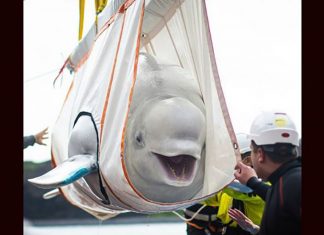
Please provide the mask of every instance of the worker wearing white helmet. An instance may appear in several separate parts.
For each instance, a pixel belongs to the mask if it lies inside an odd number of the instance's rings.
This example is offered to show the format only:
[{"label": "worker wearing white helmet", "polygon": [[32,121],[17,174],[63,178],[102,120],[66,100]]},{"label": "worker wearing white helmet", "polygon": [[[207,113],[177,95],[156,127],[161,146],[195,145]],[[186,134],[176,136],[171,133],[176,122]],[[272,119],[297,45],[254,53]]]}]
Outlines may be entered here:
[{"label": "worker wearing white helmet", "polygon": [[[280,112],[264,112],[256,117],[252,124],[249,136],[251,151],[251,157],[253,168],[247,166],[239,162],[236,167],[235,177],[242,183],[253,189],[256,193],[265,184],[258,180],[257,176],[263,179],[271,182],[271,189],[267,191],[265,212],[263,216],[260,228],[254,226],[250,231],[254,234],[258,232],[259,235],[282,235],[301,235],[301,163],[300,158],[297,158],[297,147],[299,143],[298,133],[294,124],[290,117],[286,113]],[[247,224],[243,214],[237,213],[232,213],[231,217],[238,221],[245,220],[245,225]]]},{"label": "worker wearing white helmet", "polygon": [[[298,133],[296,129],[295,125],[287,114],[279,112],[264,112],[256,118],[252,124],[249,137],[251,141],[252,149],[261,151],[265,152],[268,157],[267,159],[252,158],[252,162],[257,175],[263,179],[267,179],[273,171],[273,169],[278,168],[281,164],[294,158],[296,158],[297,154],[297,147],[299,144],[299,140]],[[265,163],[261,160],[271,160],[265,162],[268,164],[262,164]]]}]

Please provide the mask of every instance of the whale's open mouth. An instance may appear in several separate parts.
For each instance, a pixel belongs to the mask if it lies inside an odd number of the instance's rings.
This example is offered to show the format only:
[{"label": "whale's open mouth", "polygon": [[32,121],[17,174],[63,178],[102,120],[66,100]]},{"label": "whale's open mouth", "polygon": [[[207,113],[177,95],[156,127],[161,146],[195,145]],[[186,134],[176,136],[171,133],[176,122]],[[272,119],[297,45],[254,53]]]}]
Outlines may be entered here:
[{"label": "whale's open mouth", "polygon": [[197,160],[196,158],[190,155],[165,156],[165,155],[158,154],[153,152],[153,155],[156,156],[166,173],[169,180],[181,183],[191,183],[195,172]]}]

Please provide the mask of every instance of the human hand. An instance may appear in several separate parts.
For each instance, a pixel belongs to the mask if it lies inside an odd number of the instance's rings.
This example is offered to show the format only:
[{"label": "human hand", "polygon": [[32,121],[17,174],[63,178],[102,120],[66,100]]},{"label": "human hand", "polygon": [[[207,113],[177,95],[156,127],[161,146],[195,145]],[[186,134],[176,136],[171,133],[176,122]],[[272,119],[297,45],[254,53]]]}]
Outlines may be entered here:
[{"label": "human hand", "polygon": [[40,132],[38,133],[34,136],[35,138],[35,142],[40,145],[47,145],[42,141],[49,138],[46,136],[44,136],[48,134],[48,127],[46,128]]},{"label": "human hand", "polygon": [[236,171],[234,174],[235,178],[241,182],[239,183],[241,183],[246,185],[247,181],[251,178],[253,177],[257,177],[257,175],[255,171],[252,167],[246,165],[239,161],[235,167]]},{"label": "human hand", "polygon": [[254,224],[251,220],[240,211],[237,209],[229,209],[228,213],[231,219],[232,219],[237,222],[237,223],[243,230],[247,231],[252,234],[256,234],[259,230],[259,226]]}]

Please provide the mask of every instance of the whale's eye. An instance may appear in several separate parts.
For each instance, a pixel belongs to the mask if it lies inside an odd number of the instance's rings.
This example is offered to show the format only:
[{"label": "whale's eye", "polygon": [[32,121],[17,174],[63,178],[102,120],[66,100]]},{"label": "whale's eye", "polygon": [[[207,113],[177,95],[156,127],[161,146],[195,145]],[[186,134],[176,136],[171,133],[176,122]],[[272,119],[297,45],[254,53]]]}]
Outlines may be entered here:
[{"label": "whale's eye", "polygon": [[144,147],[143,135],[142,132],[138,131],[137,131],[135,135],[135,139],[137,144],[142,147]]}]

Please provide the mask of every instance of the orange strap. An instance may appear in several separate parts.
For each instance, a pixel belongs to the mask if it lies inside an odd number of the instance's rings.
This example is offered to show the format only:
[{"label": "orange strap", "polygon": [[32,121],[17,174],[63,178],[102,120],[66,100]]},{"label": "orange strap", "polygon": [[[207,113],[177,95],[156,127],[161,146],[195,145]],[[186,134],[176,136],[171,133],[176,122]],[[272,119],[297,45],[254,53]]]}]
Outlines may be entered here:
[{"label": "orange strap", "polygon": [[[215,233],[216,231],[220,231],[224,229],[223,227],[219,228],[216,228],[218,227],[211,225],[213,224],[209,224],[208,227],[211,232]],[[186,221],[186,223],[193,227],[197,229],[201,230],[205,229],[203,227],[199,226],[198,225],[191,222]]]},{"label": "orange strap", "polygon": [[67,64],[70,63],[70,57],[68,57],[61,68],[58,75],[56,76],[53,82],[53,84],[54,86],[57,79],[62,73]]},{"label": "orange strap", "polygon": [[193,223],[186,221],[186,223],[193,227],[197,228],[195,229],[203,230],[204,228]]}]

